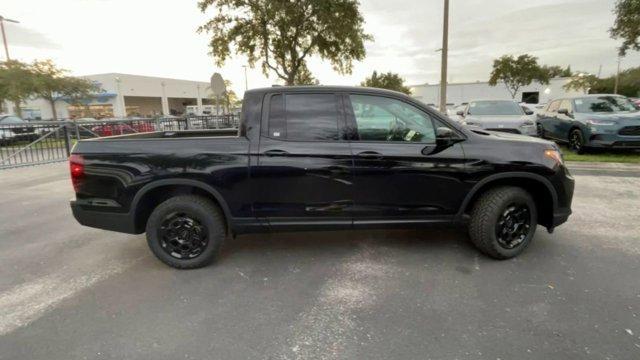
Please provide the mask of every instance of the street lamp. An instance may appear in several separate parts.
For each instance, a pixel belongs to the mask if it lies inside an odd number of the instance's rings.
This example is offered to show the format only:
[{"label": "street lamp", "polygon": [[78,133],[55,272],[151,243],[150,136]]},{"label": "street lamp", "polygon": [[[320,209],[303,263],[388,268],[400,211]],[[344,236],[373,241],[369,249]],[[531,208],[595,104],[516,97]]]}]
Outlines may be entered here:
[{"label": "street lamp", "polygon": [[6,18],[0,15],[0,29],[1,29],[4,46],[7,61],[10,60],[8,45],[7,41],[4,27],[4,23],[5,21],[13,23],[19,23],[18,21]]}]

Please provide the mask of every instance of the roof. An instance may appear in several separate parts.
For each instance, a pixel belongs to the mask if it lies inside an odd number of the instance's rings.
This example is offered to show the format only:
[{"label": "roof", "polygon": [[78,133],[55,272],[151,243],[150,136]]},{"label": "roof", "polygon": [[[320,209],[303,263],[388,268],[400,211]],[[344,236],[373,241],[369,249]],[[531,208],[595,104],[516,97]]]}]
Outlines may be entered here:
[{"label": "roof", "polygon": [[182,79],[162,77],[143,75],[132,74],[122,73],[117,73],[107,73],[89,74],[77,76],[82,78],[101,77],[123,77],[140,78],[157,80],[174,81],[188,82],[203,83],[208,83],[208,81]]},{"label": "roof", "polygon": [[562,97],[553,100],[564,99],[570,99],[589,98],[593,98],[606,96],[613,97],[624,97],[624,95],[616,94],[586,94],[582,95],[577,95]]}]

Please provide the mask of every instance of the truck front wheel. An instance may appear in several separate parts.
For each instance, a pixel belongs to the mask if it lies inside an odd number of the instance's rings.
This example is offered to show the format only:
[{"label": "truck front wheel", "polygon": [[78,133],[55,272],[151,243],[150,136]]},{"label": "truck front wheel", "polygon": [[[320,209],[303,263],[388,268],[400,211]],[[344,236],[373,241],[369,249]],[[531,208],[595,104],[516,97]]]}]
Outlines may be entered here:
[{"label": "truck front wheel", "polygon": [[146,234],[149,247],[159,260],[170,266],[181,269],[191,269],[206,266],[214,260],[226,236],[226,229],[224,217],[219,208],[211,201],[203,197],[191,195],[181,195],[169,199],[157,206],[150,215],[146,227]]},{"label": "truck front wheel", "polygon": [[469,226],[469,234],[474,245],[484,253],[496,259],[508,259],[519,255],[529,244],[534,236],[537,224],[537,214],[535,204],[529,193],[519,187],[498,187],[485,192],[475,203],[471,212],[471,220]]}]

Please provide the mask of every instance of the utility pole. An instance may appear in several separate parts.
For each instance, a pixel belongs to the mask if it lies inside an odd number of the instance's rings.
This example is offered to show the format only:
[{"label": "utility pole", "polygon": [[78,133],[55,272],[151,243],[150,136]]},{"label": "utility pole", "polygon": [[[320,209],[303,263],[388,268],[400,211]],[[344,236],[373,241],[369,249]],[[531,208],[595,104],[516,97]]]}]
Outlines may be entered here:
[{"label": "utility pole", "polygon": [[614,89],[614,94],[618,94],[619,81],[620,71],[621,62],[621,58],[619,55],[618,58],[617,71],[616,73]]},{"label": "utility pole", "polygon": [[447,83],[448,41],[449,13],[449,0],[444,0],[444,9],[443,32],[441,68],[440,96],[440,111],[446,115],[446,105]]},{"label": "utility pole", "polygon": [[19,23],[18,21],[6,18],[0,15],[0,27],[2,34],[3,42],[5,51],[6,59],[8,62],[10,59],[7,40],[5,31],[4,27],[4,23],[5,21],[13,23]]},{"label": "utility pole", "polygon": [[249,90],[248,89],[247,71],[247,65],[243,65],[245,78],[245,91]]}]

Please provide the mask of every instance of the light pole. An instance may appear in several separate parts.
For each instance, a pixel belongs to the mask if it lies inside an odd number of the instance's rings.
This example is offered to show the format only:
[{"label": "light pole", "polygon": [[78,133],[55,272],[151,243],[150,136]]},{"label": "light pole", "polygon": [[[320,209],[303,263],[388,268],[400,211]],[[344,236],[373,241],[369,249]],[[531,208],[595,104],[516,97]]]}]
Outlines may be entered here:
[{"label": "light pole", "polygon": [[4,23],[5,21],[13,23],[19,23],[18,21],[6,18],[0,15],[0,27],[2,34],[3,42],[7,61],[10,60],[8,45],[7,41],[4,27]]},{"label": "light pole", "polygon": [[448,45],[448,38],[449,16],[449,0],[444,0],[444,10],[443,29],[443,33],[441,65],[441,71],[440,94],[440,111],[446,114],[446,109],[447,79]]},{"label": "light pole", "polygon": [[617,70],[615,79],[614,90],[614,94],[618,94],[619,81],[620,73],[621,62],[621,58],[622,57],[618,56]]}]

